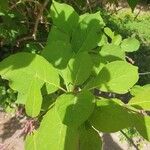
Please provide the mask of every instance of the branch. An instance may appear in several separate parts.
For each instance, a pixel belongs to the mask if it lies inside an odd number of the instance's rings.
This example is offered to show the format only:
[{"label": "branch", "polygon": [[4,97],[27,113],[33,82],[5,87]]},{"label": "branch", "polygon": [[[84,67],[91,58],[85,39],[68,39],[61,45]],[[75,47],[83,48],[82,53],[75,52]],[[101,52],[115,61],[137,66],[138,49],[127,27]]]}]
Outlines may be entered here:
[{"label": "branch", "polygon": [[92,13],[91,5],[89,0],[86,0],[87,4],[88,8],[89,6],[90,13]]},{"label": "branch", "polygon": [[143,73],[139,73],[139,75],[150,75],[150,72],[145,72]]},{"label": "branch", "polygon": [[45,9],[49,1],[50,0],[45,0],[44,4],[42,5],[39,13],[37,17],[33,31],[33,34],[32,35],[34,40],[36,40],[36,37],[39,23],[42,17],[44,9]]},{"label": "branch", "polygon": [[[42,17],[44,9],[45,9],[49,1],[50,0],[45,0],[45,1],[41,7],[40,11],[36,19],[33,31],[32,35],[26,36],[22,38],[17,40],[16,42],[17,44],[16,43],[17,47],[18,47],[21,41],[22,42],[28,40],[36,40],[37,30],[38,30],[38,26]],[[27,1],[32,1],[30,0],[29,0]],[[33,0],[32,2],[34,2]]]},{"label": "branch", "polygon": [[34,39],[33,36],[27,36],[25,37],[24,37],[20,39],[19,38],[16,42],[16,46],[19,47],[20,42],[22,42],[28,40],[33,40]]},{"label": "branch", "polygon": [[125,56],[126,59],[132,64],[136,63],[135,62],[135,61],[130,58],[131,57]]}]

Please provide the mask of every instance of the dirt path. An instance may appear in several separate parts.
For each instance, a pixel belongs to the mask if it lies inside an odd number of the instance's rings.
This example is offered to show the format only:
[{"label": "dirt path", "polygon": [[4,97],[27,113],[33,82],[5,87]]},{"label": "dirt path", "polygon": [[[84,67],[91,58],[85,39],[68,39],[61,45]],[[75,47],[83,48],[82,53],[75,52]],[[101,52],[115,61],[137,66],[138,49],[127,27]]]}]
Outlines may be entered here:
[{"label": "dirt path", "polygon": [[7,113],[0,112],[0,143],[4,144],[4,148],[3,145],[0,147],[0,150],[24,150],[24,144],[23,140],[24,140],[23,136],[19,137],[22,128],[21,125],[20,121],[14,116],[6,114]]}]

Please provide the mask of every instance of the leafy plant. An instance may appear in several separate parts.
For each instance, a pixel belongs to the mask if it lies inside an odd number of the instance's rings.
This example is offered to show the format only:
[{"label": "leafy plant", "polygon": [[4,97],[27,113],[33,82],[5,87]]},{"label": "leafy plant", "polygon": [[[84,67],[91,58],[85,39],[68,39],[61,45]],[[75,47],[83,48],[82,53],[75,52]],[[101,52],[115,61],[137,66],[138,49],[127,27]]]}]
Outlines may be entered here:
[{"label": "leafy plant", "polygon": [[[49,149],[60,150],[64,150],[91,149],[89,150],[101,149],[102,143],[98,132],[115,132],[130,127],[135,127],[137,130],[145,139],[150,140],[150,130],[149,126],[150,118],[145,111],[150,109],[148,91],[149,93],[149,85],[140,88],[140,92],[134,88],[133,88],[139,78],[137,67],[126,61],[126,52],[132,52],[138,50],[139,46],[139,42],[134,38],[130,38],[122,40],[122,37],[113,32],[110,28],[106,27],[104,22],[99,12],[92,14],[86,13],[79,16],[71,6],[53,1],[51,6],[50,13],[53,23],[47,42],[46,46],[43,50],[40,55],[26,52],[20,52],[12,55],[0,62],[0,74],[2,78],[9,81],[9,85],[14,91],[18,92],[16,103],[25,105],[25,110],[27,115],[34,118],[36,117],[41,120],[40,127],[32,133],[27,135],[25,146],[26,150],[45,150]],[[101,91],[108,93],[118,94],[122,95],[131,91],[133,97],[129,103],[125,104],[118,98],[111,98],[100,95],[94,93],[95,89]],[[49,107],[42,107],[44,103],[49,103]],[[145,97],[140,98],[141,95],[145,95]]]},{"label": "leafy plant", "polygon": [[137,66],[139,67],[139,71],[140,73],[144,73],[147,72],[147,74],[141,74],[138,84],[143,85],[149,83],[150,83],[150,76],[148,72],[150,71],[149,65],[146,64],[149,63],[150,59],[150,42],[149,44],[150,38],[150,28],[149,30],[150,22],[149,24],[150,16],[148,12],[142,11],[137,17],[137,13],[131,13],[130,9],[126,8],[125,8],[121,10],[116,14],[113,14],[113,15],[106,11],[101,11],[101,14],[103,18],[105,21],[106,25],[114,31],[119,34],[121,34],[122,38],[136,37],[140,42],[140,47],[139,51],[134,52],[130,54],[127,55],[132,58]]}]

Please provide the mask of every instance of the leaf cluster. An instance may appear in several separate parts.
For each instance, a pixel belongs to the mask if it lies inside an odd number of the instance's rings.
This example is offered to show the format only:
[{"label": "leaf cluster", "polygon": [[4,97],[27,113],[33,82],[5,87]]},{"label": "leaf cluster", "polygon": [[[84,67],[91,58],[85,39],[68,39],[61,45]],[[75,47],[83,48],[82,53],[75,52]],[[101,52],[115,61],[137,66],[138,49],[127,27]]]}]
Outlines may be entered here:
[{"label": "leaf cluster", "polygon": [[[126,60],[126,53],[137,51],[139,48],[140,44],[137,39],[133,38],[122,39],[121,35],[117,34],[107,27],[99,12],[93,13],[94,14],[87,13],[80,15],[70,6],[66,4],[53,1],[49,12],[53,22],[51,30],[48,37],[46,45],[40,54],[21,52],[11,55],[0,62],[0,74],[2,78],[9,81],[9,85],[14,91],[18,92],[16,104],[24,104],[27,116],[40,118],[43,111],[44,113],[40,126],[35,132],[26,137],[26,150],[45,150],[49,149],[60,150],[79,150],[85,149],[93,150],[102,148],[102,142],[99,135],[99,132],[105,132],[107,133],[116,132],[125,128],[131,127],[135,127],[137,130],[145,139],[150,140],[150,130],[149,126],[150,118],[145,112],[150,109],[149,98],[150,85],[146,85],[141,87],[134,86],[137,82],[139,78],[138,72],[138,68]],[[105,98],[94,94],[94,89],[101,91],[116,94],[125,94],[129,92],[132,94],[132,98],[128,104],[124,104],[119,98]]]}]

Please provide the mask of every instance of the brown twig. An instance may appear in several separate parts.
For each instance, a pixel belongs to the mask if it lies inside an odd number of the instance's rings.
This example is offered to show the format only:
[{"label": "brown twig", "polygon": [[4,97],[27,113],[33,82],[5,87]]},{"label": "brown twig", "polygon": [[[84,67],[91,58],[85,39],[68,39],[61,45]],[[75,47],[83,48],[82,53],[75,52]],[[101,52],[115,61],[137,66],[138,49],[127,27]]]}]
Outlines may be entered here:
[{"label": "brown twig", "polygon": [[92,13],[92,10],[91,5],[89,0],[86,0],[87,4],[87,6],[88,6],[91,13]]},{"label": "brown twig", "polygon": [[35,0],[23,0],[25,1],[20,0],[14,4],[12,4],[11,8],[10,6],[10,10],[11,10],[17,7],[17,5],[18,5],[24,2],[31,2],[39,4],[39,2]]},{"label": "brown twig", "polygon": [[32,35],[34,40],[36,40],[36,38],[38,27],[40,20],[44,17],[42,17],[44,9],[45,9],[49,1],[50,0],[45,0],[44,4],[42,5],[39,13],[37,17],[33,31],[33,34]]},{"label": "brown twig", "polygon": [[33,40],[34,39],[32,35],[31,36],[27,36],[19,39],[16,41],[16,46],[19,47],[19,44],[24,41],[31,40]]},{"label": "brown twig", "polygon": [[126,59],[132,64],[136,63],[135,62],[135,61],[130,58],[131,57],[125,56]]},{"label": "brown twig", "polygon": [[[17,40],[16,42],[17,44],[16,43],[17,47],[18,47],[21,42],[28,40],[36,40],[37,32],[39,23],[40,23],[41,18],[43,18],[42,14],[43,16],[43,12],[47,5],[49,1],[50,0],[45,0],[45,3],[44,1],[43,5],[40,6],[39,4],[40,8],[40,10],[35,22],[35,24],[33,30],[32,35],[26,36]],[[33,0],[26,0],[31,2]]]}]

